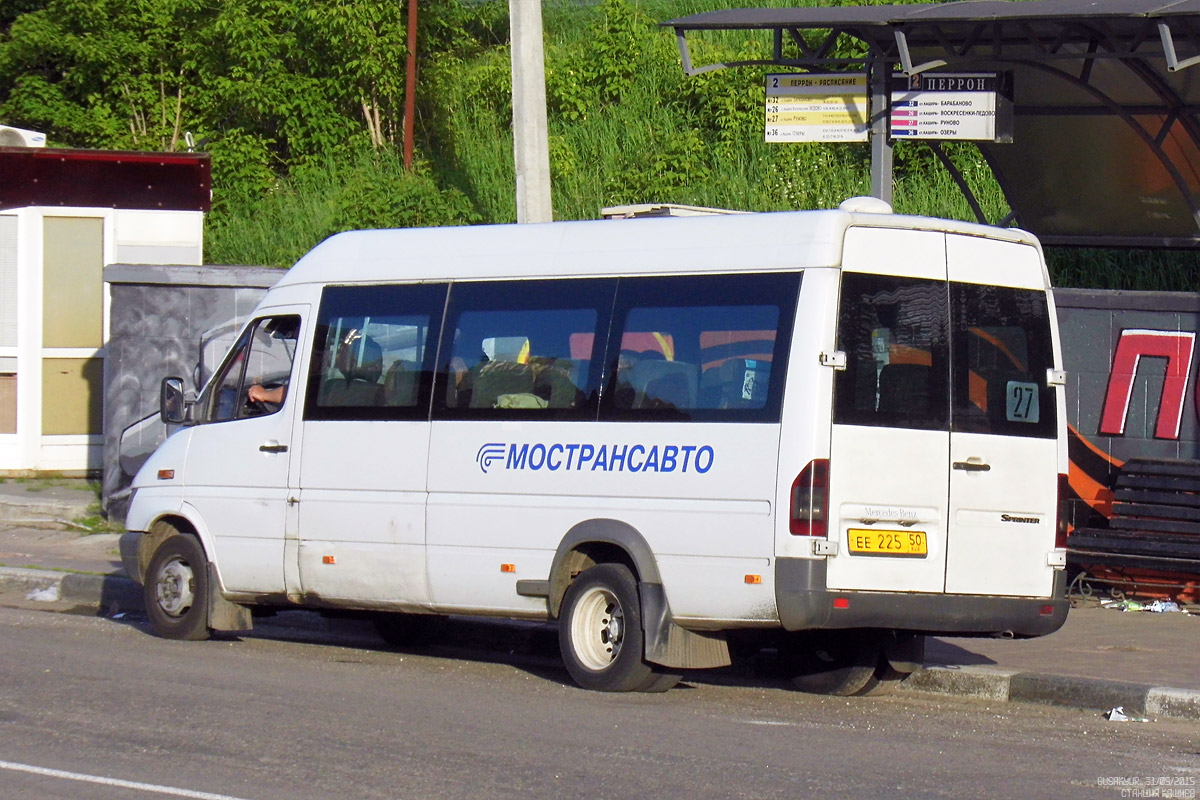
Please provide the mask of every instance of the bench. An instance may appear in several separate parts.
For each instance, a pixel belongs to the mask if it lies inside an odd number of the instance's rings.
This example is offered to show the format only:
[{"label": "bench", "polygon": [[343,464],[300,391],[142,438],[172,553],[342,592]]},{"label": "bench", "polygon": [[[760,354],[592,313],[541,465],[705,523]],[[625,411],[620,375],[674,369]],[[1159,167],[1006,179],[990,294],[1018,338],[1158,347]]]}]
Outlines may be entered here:
[{"label": "bench", "polygon": [[1200,575],[1200,461],[1176,459],[1149,459],[1135,458],[1125,462],[1118,475],[1114,491],[1113,514],[1106,527],[1080,527],[1068,536],[1068,558],[1074,565],[1134,568],[1189,575]]}]

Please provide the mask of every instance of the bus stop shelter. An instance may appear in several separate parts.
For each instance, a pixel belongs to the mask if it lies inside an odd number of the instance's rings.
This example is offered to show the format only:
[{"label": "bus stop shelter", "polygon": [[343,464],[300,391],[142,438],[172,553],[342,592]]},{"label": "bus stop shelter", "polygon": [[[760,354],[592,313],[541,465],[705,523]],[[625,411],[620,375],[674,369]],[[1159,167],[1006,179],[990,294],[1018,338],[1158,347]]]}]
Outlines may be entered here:
[{"label": "bus stop shelter", "polygon": [[[965,183],[955,177],[981,221],[995,224],[1017,223],[1050,245],[1193,248],[1200,242],[1200,0],[978,0],[952,3],[776,9],[731,9],[693,15],[661,23],[676,32],[685,71],[691,74],[727,67],[756,64],[807,71],[865,71],[869,74],[873,195],[891,201],[891,141],[889,137],[889,83],[894,77],[947,72],[1012,73],[1013,120],[1011,142],[978,141],[1012,211],[1005,220],[985,220]],[[691,56],[697,38],[714,31],[769,31],[770,52],[755,60],[695,65]],[[860,55],[839,57],[856,45]]]}]

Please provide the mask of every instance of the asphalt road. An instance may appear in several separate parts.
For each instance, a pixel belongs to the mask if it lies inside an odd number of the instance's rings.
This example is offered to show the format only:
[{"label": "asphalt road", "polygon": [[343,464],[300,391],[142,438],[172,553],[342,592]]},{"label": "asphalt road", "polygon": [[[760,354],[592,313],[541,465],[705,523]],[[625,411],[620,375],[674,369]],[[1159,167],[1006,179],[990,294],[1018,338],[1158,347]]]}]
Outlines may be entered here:
[{"label": "asphalt road", "polygon": [[998,704],[911,695],[842,699],[802,696],[771,680],[722,677],[691,680],[662,695],[605,695],[576,690],[542,641],[515,651],[454,649],[446,643],[423,653],[387,651],[359,628],[332,634],[275,627],[245,639],[187,643],[155,639],[138,623],[0,607],[0,798],[25,800],[191,797],[213,800],[274,800],[398,798],[856,798],[1120,798],[1131,788],[1158,789],[1156,796],[1195,797],[1200,781],[1200,724],[1186,722],[1116,723],[1090,712],[1012,703]]}]

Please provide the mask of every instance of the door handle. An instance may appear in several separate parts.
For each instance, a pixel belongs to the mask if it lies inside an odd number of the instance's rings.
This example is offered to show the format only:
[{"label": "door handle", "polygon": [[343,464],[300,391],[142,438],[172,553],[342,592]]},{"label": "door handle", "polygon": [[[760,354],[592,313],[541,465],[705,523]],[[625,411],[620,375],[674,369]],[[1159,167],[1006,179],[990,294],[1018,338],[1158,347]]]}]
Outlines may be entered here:
[{"label": "door handle", "polygon": [[952,468],[957,470],[987,472],[991,469],[989,464],[979,461],[959,461],[952,463]]},{"label": "door handle", "polygon": [[288,446],[279,443],[273,440],[272,440],[260,445],[259,449],[261,452],[272,453],[284,453],[288,451]]}]

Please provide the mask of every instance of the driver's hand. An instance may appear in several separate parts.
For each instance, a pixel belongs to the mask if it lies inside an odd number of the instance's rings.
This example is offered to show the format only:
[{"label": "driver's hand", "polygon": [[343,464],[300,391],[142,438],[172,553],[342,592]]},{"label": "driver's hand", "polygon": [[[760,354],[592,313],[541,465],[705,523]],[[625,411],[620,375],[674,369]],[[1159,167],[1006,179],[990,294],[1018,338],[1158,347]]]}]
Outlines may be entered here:
[{"label": "driver's hand", "polygon": [[262,403],[282,403],[284,391],[284,387],[277,387],[270,390],[258,384],[252,386],[248,389],[247,396],[251,402]]}]

